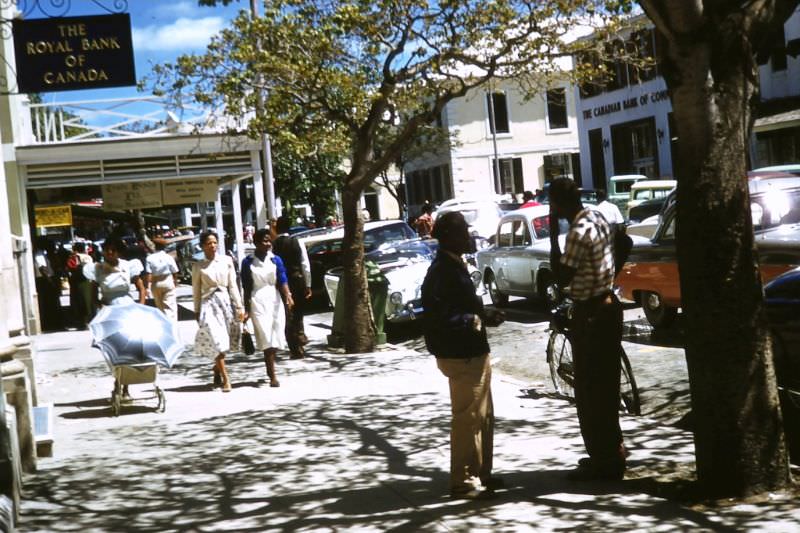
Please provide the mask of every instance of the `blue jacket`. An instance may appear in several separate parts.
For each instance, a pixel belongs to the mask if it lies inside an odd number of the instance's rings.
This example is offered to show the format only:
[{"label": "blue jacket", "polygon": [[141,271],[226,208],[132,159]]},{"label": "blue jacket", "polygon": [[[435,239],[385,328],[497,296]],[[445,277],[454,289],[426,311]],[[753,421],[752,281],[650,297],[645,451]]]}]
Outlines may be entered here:
[{"label": "blue jacket", "polygon": [[482,300],[477,294],[468,272],[464,265],[441,249],[429,268],[422,286],[422,303],[424,310],[424,333],[427,349],[438,358],[469,358],[488,354],[490,350],[484,324],[478,332],[473,329],[474,316],[478,315],[483,321],[484,315]]}]

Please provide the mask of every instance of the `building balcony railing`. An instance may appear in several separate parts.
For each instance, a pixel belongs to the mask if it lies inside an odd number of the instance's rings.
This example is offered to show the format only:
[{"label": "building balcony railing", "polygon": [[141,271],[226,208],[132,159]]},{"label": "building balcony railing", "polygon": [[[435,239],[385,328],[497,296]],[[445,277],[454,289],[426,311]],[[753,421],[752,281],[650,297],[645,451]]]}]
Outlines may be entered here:
[{"label": "building balcony railing", "polygon": [[118,139],[130,139],[193,134],[212,134],[243,130],[241,122],[228,117],[215,115],[205,108],[189,104],[178,106],[163,98],[152,96],[53,103],[29,103],[31,136],[25,144],[42,145]]}]

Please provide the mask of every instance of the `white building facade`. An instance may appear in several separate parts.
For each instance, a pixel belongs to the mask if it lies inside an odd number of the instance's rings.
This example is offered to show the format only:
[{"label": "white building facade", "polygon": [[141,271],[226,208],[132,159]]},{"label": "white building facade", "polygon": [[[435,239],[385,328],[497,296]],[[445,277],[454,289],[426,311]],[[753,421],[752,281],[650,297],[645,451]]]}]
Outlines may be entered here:
[{"label": "white building facade", "polygon": [[578,124],[575,114],[574,91],[569,87],[557,87],[526,102],[522,93],[511,83],[497,83],[493,88],[473,91],[464,97],[452,101],[445,107],[440,126],[455,136],[455,146],[410,162],[405,167],[406,189],[411,213],[415,214],[425,201],[436,204],[451,198],[491,198],[500,196],[519,199],[524,191],[539,189],[546,183],[559,176],[579,177],[578,152]]}]

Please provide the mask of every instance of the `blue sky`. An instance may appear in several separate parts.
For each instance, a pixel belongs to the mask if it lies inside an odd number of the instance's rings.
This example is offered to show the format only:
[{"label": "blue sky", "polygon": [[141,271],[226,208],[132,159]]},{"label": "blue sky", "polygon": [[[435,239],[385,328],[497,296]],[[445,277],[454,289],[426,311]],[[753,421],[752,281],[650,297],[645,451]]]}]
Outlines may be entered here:
[{"label": "blue sky", "polygon": [[[249,0],[240,0],[225,7],[200,7],[196,0],[127,0],[128,10],[131,16],[132,32],[137,79],[144,77],[150,70],[153,64],[173,60],[180,55],[189,52],[202,52],[212,36],[220,31],[240,10],[249,9]],[[45,102],[62,102],[92,99],[116,98],[141,95],[134,86],[83,91],[69,91],[41,94]],[[109,14],[100,5],[112,7],[115,0],[72,0],[69,11],[65,16]],[[32,12],[29,18],[38,18],[42,16],[40,12]],[[40,0],[40,4],[47,4],[53,0]]]}]

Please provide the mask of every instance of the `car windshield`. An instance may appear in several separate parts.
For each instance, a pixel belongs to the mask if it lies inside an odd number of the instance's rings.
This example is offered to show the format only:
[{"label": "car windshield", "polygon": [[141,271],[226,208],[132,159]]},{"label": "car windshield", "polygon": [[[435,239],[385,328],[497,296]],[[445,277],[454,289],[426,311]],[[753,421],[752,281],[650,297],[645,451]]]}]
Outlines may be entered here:
[{"label": "car windshield", "polygon": [[751,214],[755,230],[766,230],[782,224],[800,223],[800,188],[793,189],[778,189],[768,190],[762,194],[751,196]]}]

